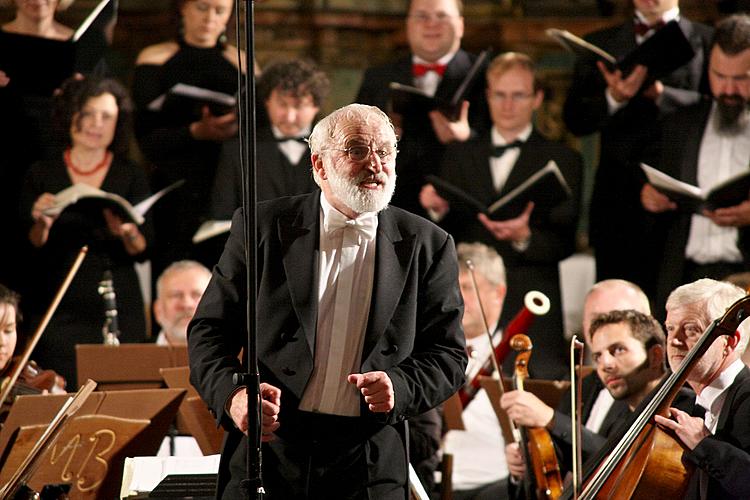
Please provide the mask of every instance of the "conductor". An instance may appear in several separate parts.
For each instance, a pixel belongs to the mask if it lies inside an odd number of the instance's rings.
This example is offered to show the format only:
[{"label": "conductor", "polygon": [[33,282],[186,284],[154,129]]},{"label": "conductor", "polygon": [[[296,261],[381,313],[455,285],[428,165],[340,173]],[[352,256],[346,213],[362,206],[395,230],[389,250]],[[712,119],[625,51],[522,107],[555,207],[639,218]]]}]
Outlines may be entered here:
[{"label": "conductor", "polygon": [[[376,107],[353,104],[333,112],[316,125],[309,139],[314,178],[321,191],[263,202],[258,207],[258,262],[257,341],[263,405],[263,479],[268,499],[309,498],[406,499],[408,478],[405,419],[434,408],[462,385],[466,360],[461,320],[463,307],[459,289],[455,249],[451,236],[427,221],[388,204],[395,186],[396,136],[388,117]],[[246,474],[247,395],[244,389],[232,383],[232,374],[244,371],[237,357],[246,340],[244,333],[246,293],[241,210],[236,211],[229,240],[191,324],[188,338],[192,381],[221,425],[228,429],[220,463],[218,497],[241,498],[240,482]]]}]

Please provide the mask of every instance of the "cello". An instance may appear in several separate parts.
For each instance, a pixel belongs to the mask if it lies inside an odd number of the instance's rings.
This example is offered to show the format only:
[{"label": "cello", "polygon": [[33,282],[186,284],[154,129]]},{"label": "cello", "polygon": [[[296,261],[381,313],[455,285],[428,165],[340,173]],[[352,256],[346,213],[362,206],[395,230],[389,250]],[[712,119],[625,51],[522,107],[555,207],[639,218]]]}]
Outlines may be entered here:
[{"label": "cello", "polygon": [[682,461],[683,445],[672,432],[657,425],[653,416],[661,415],[669,419],[669,409],[695,364],[718,337],[734,335],[738,327],[750,314],[750,297],[746,296],[735,302],[722,317],[714,321],[706,330],[685,357],[680,367],[669,376],[637,418],[632,426],[588,480],[579,499],[683,498],[693,466]]},{"label": "cello", "polygon": [[[527,476],[525,482],[525,486],[528,498],[557,500],[561,495],[563,488],[560,469],[551,436],[545,428],[539,427],[519,427],[522,438],[522,449],[527,465]],[[524,392],[524,383],[528,376],[528,366],[533,345],[529,337],[524,334],[517,334],[510,341],[511,347],[517,351],[514,372],[514,385],[516,390]]]}]

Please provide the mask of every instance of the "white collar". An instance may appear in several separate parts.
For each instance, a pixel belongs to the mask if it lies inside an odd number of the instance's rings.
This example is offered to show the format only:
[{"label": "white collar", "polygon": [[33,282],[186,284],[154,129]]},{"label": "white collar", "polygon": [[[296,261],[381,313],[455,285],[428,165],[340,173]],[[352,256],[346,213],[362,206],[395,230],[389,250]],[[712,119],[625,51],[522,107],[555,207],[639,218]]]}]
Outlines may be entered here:
[{"label": "white collar", "polygon": [[729,388],[745,365],[740,357],[731,364],[715,379],[696,396],[696,403],[701,405],[713,414],[717,413],[712,410],[712,406],[717,399]]},{"label": "white collar", "polygon": [[[500,133],[494,125],[491,132],[492,144],[496,146],[503,146],[509,143]],[[533,127],[530,122],[518,135],[515,140],[518,140],[522,142],[526,142],[531,134],[532,133]]]},{"label": "white collar", "polygon": [[[670,9],[662,14],[661,19],[665,24],[673,20],[678,20],[679,18],[680,10],[678,6]],[[641,12],[635,9],[635,17],[640,21],[645,24],[654,24],[648,22]]]},{"label": "white collar", "polygon": [[[288,138],[274,125],[271,125],[271,130],[274,138],[279,139],[284,139]],[[300,132],[298,136],[292,137],[287,137],[290,139],[295,139],[299,137],[309,137],[311,131],[311,127],[309,124],[307,127],[303,128]]]},{"label": "white collar", "polygon": [[453,58],[456,55],[457,51],[452,51],[454,52],[450,52],[437,60],[433,62],[427,61],[420,57],[416,55],[412,54],[412,64],[436,64],[447,65]]}]

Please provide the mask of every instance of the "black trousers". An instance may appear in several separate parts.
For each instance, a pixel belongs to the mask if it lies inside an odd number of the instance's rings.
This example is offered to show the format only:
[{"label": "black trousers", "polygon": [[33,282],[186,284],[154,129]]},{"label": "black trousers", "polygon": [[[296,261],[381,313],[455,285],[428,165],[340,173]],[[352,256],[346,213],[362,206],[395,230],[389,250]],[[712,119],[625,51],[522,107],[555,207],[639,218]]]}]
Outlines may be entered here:
[{"label": "black trousers", "polygon": [[[263,444],[262,476],[267,500],[310,499],[373,500],[402,500],[407,498],[408,486],[408,469],[402,436],[396,427],[375,423],[363,417],[343,417],[297,411],[280,417],[281,426],[274,441]],[[243,436],[243,442],[230,459],[230,480],[221,498],[229,499],[242,498],[241,480],[246,476],[245,453],[247,440]]]}]

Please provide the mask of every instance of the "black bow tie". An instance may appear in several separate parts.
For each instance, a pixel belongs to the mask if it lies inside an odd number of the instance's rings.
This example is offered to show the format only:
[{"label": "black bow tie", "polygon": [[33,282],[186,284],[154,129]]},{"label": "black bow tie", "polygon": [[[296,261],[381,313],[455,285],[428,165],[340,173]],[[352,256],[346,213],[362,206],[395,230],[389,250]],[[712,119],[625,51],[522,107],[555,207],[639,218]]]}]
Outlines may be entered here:
[{"label": "black bow tie", "polygon": [[289,141],[293,141],[302,143],[303,144],[307,144],[307,138],[303,137],[283,137],[279,138],[275,138],[276,143],[284,143]]},{"label": "black bow tie", "polygon": [[514,141],[505,145],[493,145],[492,150],[492,157],[500,157],[509,149],[515,148],[519,148],[525,143],[518,139]]},{"label": "black bow tie", "polygon": [[639,36],[644,36],[650,32],[655,31],[665,26],[665,23],[662,19],[650,25],[643,22],[640,19],[636,18],[634,22],[634,27],[635,33]]}]

